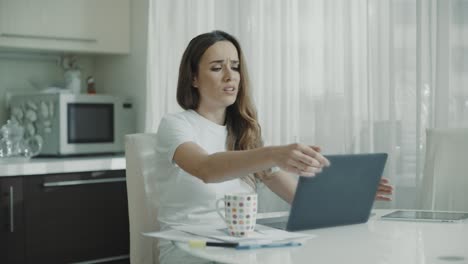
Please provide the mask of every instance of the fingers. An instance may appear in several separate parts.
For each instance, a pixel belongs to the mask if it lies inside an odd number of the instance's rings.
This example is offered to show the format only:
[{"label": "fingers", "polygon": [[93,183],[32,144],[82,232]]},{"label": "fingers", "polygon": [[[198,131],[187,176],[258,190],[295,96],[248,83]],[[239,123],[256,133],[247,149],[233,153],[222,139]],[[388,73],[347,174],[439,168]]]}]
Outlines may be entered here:
[{"label": "fingers", "polygon": [[320,147],[314,146],[309,146],[298,144],[291,144],[294,149],[293,161],[289,164],[293,167],[298,171],[294,173],[304,176],[314,176],[322,171],[322,167],[327,166],[330,164],[328,160],[320,154]]},{"label": "fingers", "polygon": [[388,184],[389,182],[390,181],[386,178],[381,178],[380,183],[381,184]]},{"label": "fingers", "polygon": [[377,192],[379,194],[389,195],[393,194],[394,187],[393,186],[389,184],[389,180],[385,178],[382,178],[379,184]]},{"label": "fingers", "polygon": [[309,146],[317,152],[321,152],[321,148],[318,146]]},{"label": "fingers", "polygon": [[382,201],[392,201],[392,198],[390,197],[385,196],[381,195],[376,195],[375,200]]},{"label": "fingers", "polygon": [[320,152],[320,147],[315,146],[311,146],[299,145],[298,143],[298,147],[301,152],[306,155],[319,162],[320,167],[327,166],[331,165],[330,164],[330,163]]},{"label": "fingers", "polygon": [[379,184],[375,200],[382,201],[390,201],[393,199],[388,195],[392,195],[394,190],[394,188],[393,186],[389,184],[389,180],[386,178],[382,178],[379,183]]},{"label": "fingers", "polygon": [[307,166],[315,167],[319,168],[323,167],[319,161],[309,156],[302,153],[303,152],[298,151],[297,154],[298,157],[300,162]]},{"label": "fingers", "polygon": [[309,146],[296,143],[285,146],[282,146],[276,149],[275,156],[274,158],[277,165],[286,171],[304,176],[315,176],[316,174],[321,172],[323,167],[330,165],[329,161],[319,152],[321,151],[320,147],[314,146]]},{"label": "fingers", "polygon": [[382,194],[387,194],[385,195],[393,194],[393,187],[391,186],[379,186],[377,192],[377,193]]},{"label": "fingers", "polygon": [[316,174],[321,172],[323,170],[319,167],[315,167],[309,166],[301,162],[291,159],[288,162],[288,171],[302,176],[315,176]]}]

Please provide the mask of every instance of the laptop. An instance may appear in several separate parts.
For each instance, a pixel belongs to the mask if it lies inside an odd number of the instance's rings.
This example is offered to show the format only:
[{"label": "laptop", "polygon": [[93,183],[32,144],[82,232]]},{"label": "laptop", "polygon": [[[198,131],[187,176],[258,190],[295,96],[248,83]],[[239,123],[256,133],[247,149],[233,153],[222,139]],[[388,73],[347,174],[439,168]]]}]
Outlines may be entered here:
[{"label": "laptop", "polygon": [[367,222],[369,218],[377,190],[385,165],[388,155],[384,153],[366,154],[330,155],[325,157],[330,161],[331,166],[324,168],[322,172],[314,177],[300,177],[294,199],[291,205],[290,213],[288,217],[258,219],[256,223],[280,229],[284,229],[288,231],[294,231],[327,227],[354,224]]}]

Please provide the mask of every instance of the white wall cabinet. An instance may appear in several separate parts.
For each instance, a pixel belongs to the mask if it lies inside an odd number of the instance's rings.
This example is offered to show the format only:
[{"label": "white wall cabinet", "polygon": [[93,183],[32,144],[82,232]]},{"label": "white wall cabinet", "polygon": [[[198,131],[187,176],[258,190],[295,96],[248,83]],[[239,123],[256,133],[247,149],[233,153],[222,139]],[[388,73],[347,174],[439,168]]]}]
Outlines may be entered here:
[{"label": "white wall cabinet", "polygon": [[129,54],[130,0],[0,0],[0,47],[7,48],[18,48],[40,50],[92,53]]}]

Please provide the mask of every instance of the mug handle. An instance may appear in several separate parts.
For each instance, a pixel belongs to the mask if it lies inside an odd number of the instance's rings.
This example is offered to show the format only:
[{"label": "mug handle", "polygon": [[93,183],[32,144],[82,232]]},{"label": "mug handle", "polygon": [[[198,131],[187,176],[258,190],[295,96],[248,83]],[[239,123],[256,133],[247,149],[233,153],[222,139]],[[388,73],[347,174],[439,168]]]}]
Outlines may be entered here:
[{"label": "mug handle", "polygon": [[219,207],[219,203],[222,202],[226,201],[225,200],[224,198],[219,198],[221,199],[217,199],[216,204],[216,211],[219,216],[225,221],[226,221],[226,220],[225,216],[222,215],[220,211],[220,209],[223,209]]}]

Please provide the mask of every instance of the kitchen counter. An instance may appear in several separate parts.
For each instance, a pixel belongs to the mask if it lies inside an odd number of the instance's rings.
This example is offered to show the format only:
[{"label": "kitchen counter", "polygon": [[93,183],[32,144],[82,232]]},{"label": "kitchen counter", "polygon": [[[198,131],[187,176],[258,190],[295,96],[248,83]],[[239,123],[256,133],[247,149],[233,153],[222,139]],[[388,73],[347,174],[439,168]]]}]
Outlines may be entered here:
[{"label": "kitchen counter", "polygon": [[27,160],[0,160],[0,177],[15,176],[40,175],[46,174],[67,173],[79,172],[96,171],[119,170],[123,170],[126,168],[125,163],[125,155],[109,155],[107,156],[93,156],[71,157],[49,158],[34,158]]}]

